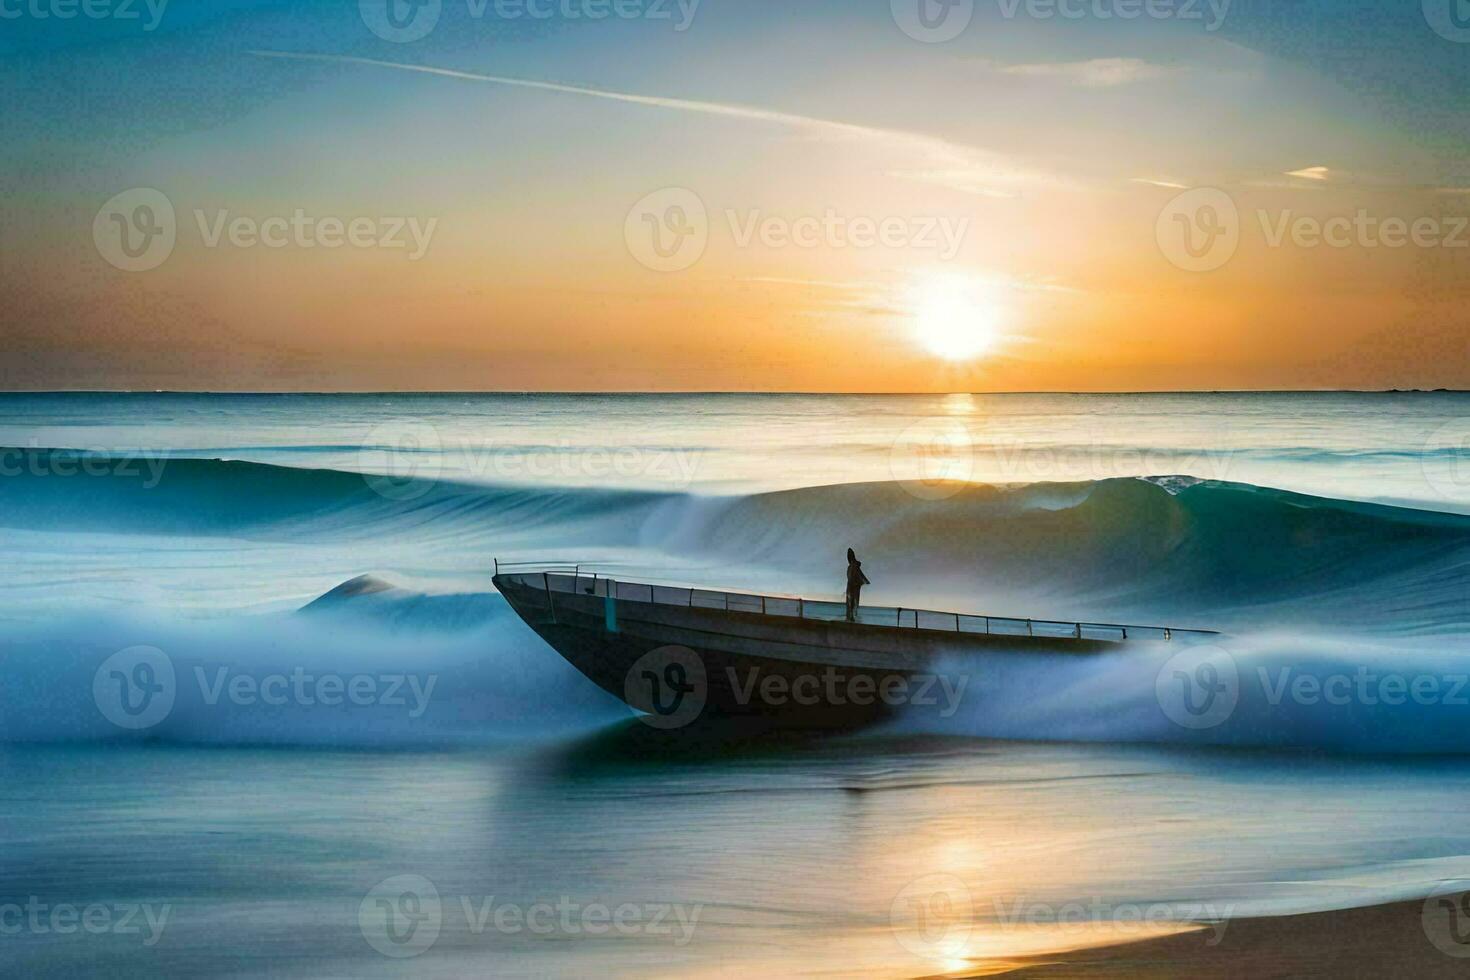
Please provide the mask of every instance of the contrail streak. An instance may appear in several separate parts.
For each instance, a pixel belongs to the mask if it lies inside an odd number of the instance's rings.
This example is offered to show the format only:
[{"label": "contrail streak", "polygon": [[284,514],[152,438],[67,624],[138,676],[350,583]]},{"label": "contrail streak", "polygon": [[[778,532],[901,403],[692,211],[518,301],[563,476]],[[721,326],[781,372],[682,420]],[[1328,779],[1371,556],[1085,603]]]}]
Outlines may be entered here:
[{"label": "contrail streak", "polygon": [[930,179],[937,174],[955,178],[936,181],[974,191],[973,183],[985,181],[1012,184],[1031,181],[1035,177],[1019,173],[988,152],[917,133],[860,125],[743,105],[644,95],[505,76],[485,74],[344,55],[263,50],[253,50],[248,53],[264,58],[362,65],[514,87],[576,95],[625,103],[775,124],[824,134],[875,141],[920,151],[932,159],[940,158],[947,166],[908,176]]},{"label": "contrail streak", "polygon": [[492,75],[343,55],[252,50],[250,54],[269,58],[355,64],[402,70],[459,79],[586,96],[620,102],[781,124],[805,128],[820,129],[860,136],[925,140],[930,139],[918,135],[851,124],[754,107],[705,101],[641,95],[505,76]]}]

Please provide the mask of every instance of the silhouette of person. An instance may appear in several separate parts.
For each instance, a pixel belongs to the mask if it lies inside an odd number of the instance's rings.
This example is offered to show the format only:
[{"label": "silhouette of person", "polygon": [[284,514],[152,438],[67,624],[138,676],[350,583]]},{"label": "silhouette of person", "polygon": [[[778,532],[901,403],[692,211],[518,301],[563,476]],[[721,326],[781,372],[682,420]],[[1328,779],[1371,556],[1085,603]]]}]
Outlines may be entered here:
[{"label": "silhouette of person", "polygon": [[847,552],[846,621],[854,622],[860,602],[860,594],[863,586],[871,583],[862,570],[861,563],[857,558],[853,549],[849,548]]}]

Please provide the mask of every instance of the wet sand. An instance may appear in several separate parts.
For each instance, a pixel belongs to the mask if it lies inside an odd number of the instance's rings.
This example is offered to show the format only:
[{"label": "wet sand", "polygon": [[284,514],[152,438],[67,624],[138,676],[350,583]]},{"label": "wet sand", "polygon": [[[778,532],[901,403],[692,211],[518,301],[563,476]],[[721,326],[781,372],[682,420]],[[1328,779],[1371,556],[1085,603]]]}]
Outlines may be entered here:
[{"label": "wet sand", "polygon": [[[1424,900],[1338,911],[1231,921],[1218,945],[1210,945],[1216,934],[1208,929],[1137,942],[1032,958],[1001,974],[1008,978],[1150,978],[1333,977],[1385,978],[1390,977],[1442,978],[1470,976],[1470,919],[1462,911],[1470,907],[1470,896],[1446,896],[1442,902],[1457,902],[1459,909],[1437,902],[1427,914]],[[1442,945],[1463,954],[1455,957],[1435,946],[1431,931]],[[1458,946],[1450,930],[1452,918],[1461,931]]]}]

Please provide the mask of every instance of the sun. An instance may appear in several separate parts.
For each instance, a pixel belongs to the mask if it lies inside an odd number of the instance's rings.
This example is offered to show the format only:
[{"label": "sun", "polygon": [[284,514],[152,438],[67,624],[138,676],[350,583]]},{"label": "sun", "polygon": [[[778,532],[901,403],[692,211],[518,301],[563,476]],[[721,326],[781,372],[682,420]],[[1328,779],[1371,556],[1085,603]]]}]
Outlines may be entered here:
[{"label": "sun", "polygon": [[998,341],[1003,308],[996,285],[980,279],[959,275],[945,275],[925,279],[914,287],[910,304],[914,333],[919,344],[930,353],[949,361],[967,361],[987,353]]}]

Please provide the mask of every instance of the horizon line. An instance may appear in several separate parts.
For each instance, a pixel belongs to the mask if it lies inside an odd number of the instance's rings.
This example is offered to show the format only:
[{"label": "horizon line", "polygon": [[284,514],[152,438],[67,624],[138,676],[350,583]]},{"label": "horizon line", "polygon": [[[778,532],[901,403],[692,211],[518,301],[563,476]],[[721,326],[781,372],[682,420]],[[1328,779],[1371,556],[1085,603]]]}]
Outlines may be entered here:
[{"label": "horizon line", "polygon": [[60,388],[0,389],[0,396],[79,394],[284,396],[289,395],[581,395],[585,396],[640,395],[839,396],[908,397],[962,395],[1127,395],[1238,394],[1470,394],[1470,388],[1435,387],[1431,388],[1222,388],[1083,390],[1047,389],[916,391],[759,389],[472,389],[237,389]]}]

